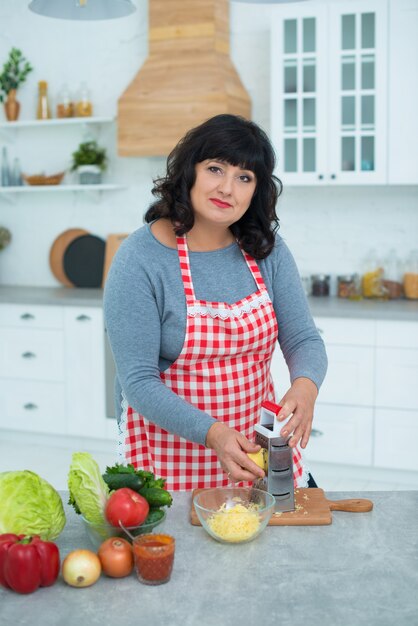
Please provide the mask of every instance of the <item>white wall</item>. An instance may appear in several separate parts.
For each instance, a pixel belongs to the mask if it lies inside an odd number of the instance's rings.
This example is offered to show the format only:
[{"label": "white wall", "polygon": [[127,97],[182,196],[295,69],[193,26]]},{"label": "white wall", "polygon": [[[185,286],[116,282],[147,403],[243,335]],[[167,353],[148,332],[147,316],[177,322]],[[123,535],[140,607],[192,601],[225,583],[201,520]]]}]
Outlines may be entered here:
[{"label": "white wall", "polygon": [[[63,81],[75,92],[83,79],[89,84],[96,115],[116,115],[118,98],[142,64],[147,54],[147,0],[136,0],[138,11],[129,17],[103,22],[82,23],[48,19],[33,14],[27,8],[28,0],[8,0],[0,3],[0,66],[4,63],[11,46],[20,48],[35,68],[17,94],[23,108],[19,119],[29,119],[35,116],[38,80],[48,80],[52,106]],[[411,249],[418,247],[418,187],[399,187],[289,188],[285,188],[279,207],[282,234],[295,254],[301,273],[359,271],[363,258],[372,246],[383,254],[394,246],[403,259]],[[142,224],[142,216],[151,198],[152,178],[164,172],[164,158],[116,158],[116,131],[114,127],[102,128],[99,140],[109,148],[112,159],[107,178],[128,186],[122,191],[103,194],[99,203],[81,194],[27,194],[12,205],[0,199],[0,223],[11,230],[13,238],[11,245],[0,253],[0,284],[51,286],[59,285],[49,270],[48,257],[52,242],[59,233],[70,227],[82,227],[104,238],[111,232],[129,232]],[[269,131],[269,7],[232,3],[231,8],[231,55],[253,102],[253,118]],[[12,143],[0,135],[0,146],[7,145],[11,159],[18,155],[25,173],[56,172],[69,166],[71,153],[82,139],[82,128],[19,130]],[[0,120],[4,119],[1,109]]]}]

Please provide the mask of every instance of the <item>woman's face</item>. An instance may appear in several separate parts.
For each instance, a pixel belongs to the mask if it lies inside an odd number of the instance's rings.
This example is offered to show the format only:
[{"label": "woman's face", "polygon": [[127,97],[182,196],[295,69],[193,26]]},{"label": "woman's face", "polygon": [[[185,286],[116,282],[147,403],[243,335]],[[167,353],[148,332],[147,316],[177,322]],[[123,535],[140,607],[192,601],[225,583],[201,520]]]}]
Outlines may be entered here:
[{"label": "woman's face", "polygon": [[208,159],[195,165],[196,177],[195,182],[190,192],[190,197],[195,216],[195,222],[216,224],[228,227],[240,219],[248,209],[255,191],[257,182],[255,174],[250,170],[246,170],[223,161],[213,160]]}]

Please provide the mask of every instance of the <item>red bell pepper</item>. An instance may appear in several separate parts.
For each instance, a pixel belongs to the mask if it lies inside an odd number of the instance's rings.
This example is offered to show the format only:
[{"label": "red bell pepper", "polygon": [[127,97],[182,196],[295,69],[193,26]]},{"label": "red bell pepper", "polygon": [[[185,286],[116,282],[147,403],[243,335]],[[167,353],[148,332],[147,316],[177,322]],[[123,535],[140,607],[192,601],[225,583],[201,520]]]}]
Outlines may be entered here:
[{"label": "red bell pepper", "polygon": [[57,579],[60,568],[60,560],[58,547],[53,542],[44,542],[38,537],[23,537],[9,534],[0,536],[0,584],[19,593],[31,593],[39,587],[52,585]]}]

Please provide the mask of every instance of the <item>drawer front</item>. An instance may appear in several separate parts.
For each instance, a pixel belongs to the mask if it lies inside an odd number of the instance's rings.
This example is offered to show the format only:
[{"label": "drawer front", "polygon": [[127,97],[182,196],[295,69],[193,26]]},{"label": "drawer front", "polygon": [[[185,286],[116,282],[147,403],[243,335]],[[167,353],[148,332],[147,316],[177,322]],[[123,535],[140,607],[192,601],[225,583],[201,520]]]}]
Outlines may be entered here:
[{"label": "drawer front", "polygon": [[375,321],[367,320],[338,319],[334,318],[319,317],[315,319],[315,323],[324,341],[327,346],[331,344],[353,346],[374,346],[375,342]]},{"label": "drawer front", "polygon": [[67,433],[65,402],[65,391],[63,383],[52,383],[6,380],[0,380],[0,427],[9,429],[27,431],[53,433]]},{"label": "drawer front", "polygon": [[379,407],[388,407],[408,409],[418,409],[418,350],[414,350],[390,348],[377,348],[376,353],[376,405]]},{"label": "drawer front", "polygon": [[63,308],[52,306],[44,306],[22,305],[6,304],[8,305],[0,305],[0,326],[14,327],[19,328],[45,328],[58,329],[63,328],[64,322],[64,317]]},{"label": "drawer front", "polygon": [[375,415],[375,452],[374,465],[378,467],[386,468],[418,471],[418,411],[409,411],[377,409]]},{"label": "drawer front", "polygon": [[64,377],[64,339],[63,332],[58,330],[21,330],[11,328],[7,329],[0,329],[0,344],[2,348],[0,356],[0,377],[34,380],[62,381]]},{"label": "drawer front", "polygon": [[316,407],[312,433],[305,453],[308,464],[310,459],[314,461],[368,466],[372,464],[373,434],[373,409],[358,407],[348,407],[325,405],[318,403]]},{"label": "drawer front", "polygon": [[[414,348],[418,348],[418,322],[377,321],[376,334],[377,346],[382,347],[395,347],[412,349]],[[418,308],[417,310],[417,319],[418,317]]]},{"label": "drawer front", "polygon": [[372,406],[374,401],[374,349],[366,347],[333,346],[327,346],[328,364],[328,371],[319,393],[321,403],[368,406]]}]

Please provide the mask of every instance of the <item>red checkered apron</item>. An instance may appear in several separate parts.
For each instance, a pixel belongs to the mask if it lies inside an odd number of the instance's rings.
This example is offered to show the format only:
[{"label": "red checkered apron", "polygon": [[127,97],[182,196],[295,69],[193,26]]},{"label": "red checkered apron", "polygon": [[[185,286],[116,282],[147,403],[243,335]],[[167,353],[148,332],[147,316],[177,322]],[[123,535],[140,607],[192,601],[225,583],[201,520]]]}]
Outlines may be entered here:
[{"label": "red checkered apron", "polygon": [[[273,383],[270,374],[270,363],[277,339],[278,324],[270,298],[255,260],[243,251],[244,257],[257,285],[257,291],[234,304],[196,300],[192,280],[186,239],[178,236],[177,245],[187,307],[186,335],[181,353],[173,364],[161,374],[162,381],[175,393],[199,409],[253,440],[255,423],[259,422],[262,400],[275,400]],[[213,451],[160,428],[127,406],[121,429],[126,461],[138,468],[149,470],[167,479],[166,485],[169,490],[182,490],[226,486],[228,479]],[[294,449],[294,483],[303,475],[302,457],[298,449]]]}]

